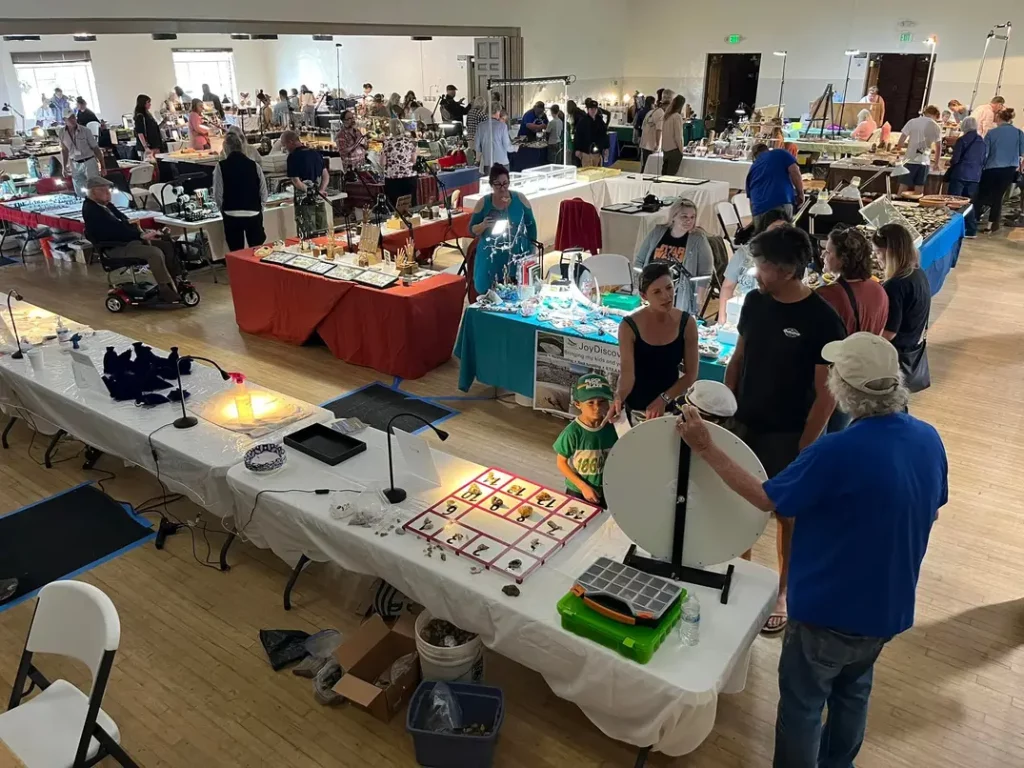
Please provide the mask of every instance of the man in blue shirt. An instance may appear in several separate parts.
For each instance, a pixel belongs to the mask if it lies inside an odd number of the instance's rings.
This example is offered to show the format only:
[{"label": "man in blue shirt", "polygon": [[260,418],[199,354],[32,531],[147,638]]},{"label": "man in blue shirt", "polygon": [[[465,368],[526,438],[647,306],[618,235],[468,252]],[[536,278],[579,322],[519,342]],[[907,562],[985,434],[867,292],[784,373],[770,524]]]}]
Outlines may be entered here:
[{"label": "man in blue shirt", "polygon": [[760,216],[772,209],[783,209],[792,219],[794,207],[799,208],[803,202],[804,194],[802,178],[796,160],[789,151],[782,149],[769,149],[765,143],[757,143],[752,150],[753,162],[746,179],[745,187],[751,206],[756,227]]},{"label": "man in blue shirt", "polygon": [[539,101],[534,104],[533,108],[524,114],[519,127],[518,136],[525,136],[532,140],[543,134],[545,128],[548,122],[545,112],[545,106],[543,101]]},{"label": "man in blue shirt", "polygon": [[[936,429],[904,412],[909,393],[903,384],[896,349],[884,339],[864,331],[825,345],[821,356],[833,363],[827,382],[839,408],[855,419],[845,431],[826,435],[811,443],[787,468],[763,484],[714,445],[698,413],[687,406],[678,427],[683,439],[735,492],[759,509],[798,519],[792,541],[788,591],[789,618],[779,664],[779,691],[774,768],[849,768],[862,745],[874,664],[885,643],[913,625],[916,585],[932,525],[947,498],[947,458]],[[827,703],[829,713],[823,729],[820,716]],[[870,457],[871,471],[861,469],[866,456]]]}]

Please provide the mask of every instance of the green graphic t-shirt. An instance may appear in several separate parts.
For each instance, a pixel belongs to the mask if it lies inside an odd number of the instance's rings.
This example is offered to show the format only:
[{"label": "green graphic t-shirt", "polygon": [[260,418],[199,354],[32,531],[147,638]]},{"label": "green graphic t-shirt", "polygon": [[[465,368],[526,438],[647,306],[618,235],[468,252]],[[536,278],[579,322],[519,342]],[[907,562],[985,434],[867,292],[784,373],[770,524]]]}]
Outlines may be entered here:
[{"label": "green graphic t-shirt", "polygon": [[[578,475],[596,490],[602,492],[604,465],[608,454],[619,438],[614,427],[611,423],[595,429],[584,425],[579,419],[575,419],[562,432],[556,440],[553,446],[556,453],[567,458],[570,465]],[[566,479],[566,488],[578,493],[582,491]]]}]

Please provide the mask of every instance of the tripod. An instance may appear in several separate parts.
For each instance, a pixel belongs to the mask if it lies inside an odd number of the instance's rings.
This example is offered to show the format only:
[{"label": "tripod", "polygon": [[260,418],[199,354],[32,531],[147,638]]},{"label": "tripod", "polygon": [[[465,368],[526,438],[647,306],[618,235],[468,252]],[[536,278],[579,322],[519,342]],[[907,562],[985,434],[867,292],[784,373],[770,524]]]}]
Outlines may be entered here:
[{"label": "tripod", "polygon": [[[834,104],[833,102],[834,90],[832,83],[828,83],[825,88],[822,95],[811,116],[807,127],[801,137],[806,138],[810,133],[813,128],[814,123],[819,119],[821,120],[821,127],[819,133],[819,138],[824,137],[825,130],[829,119],[834,123]],[[816,117],[820,108],[821,114],[821,118]]]}]

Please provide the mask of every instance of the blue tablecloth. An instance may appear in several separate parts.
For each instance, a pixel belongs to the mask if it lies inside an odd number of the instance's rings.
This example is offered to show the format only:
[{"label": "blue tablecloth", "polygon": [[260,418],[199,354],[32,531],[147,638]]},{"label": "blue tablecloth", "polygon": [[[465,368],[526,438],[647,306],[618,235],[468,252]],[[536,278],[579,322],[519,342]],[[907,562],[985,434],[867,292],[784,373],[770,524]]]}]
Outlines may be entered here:
[{"label": "blue tablecloth", "polygon": [[[490,312],[469,306],[464,313],[462,325],[455,347],[455,354],[460,360],[459,389],[467,392],[475,381],[515,392],[527,398],[533,398],[536,339],[535,334],[538,329],[617,345],[617,337],[604,334],[585,336],[570,329],[558,329],[548,323],[539,321],[534,317],[525,317],[515,314]],[[725,365],[717,361],[701,360],[698,378],[724,381]],[[722,356],[732,352],[732,346],[722,345]]]},{"label": "blue tablecloth", "polygon": [[919,247],[921,266],[928,278],[933,297],[940,291],[950,270],[956,266],[965,231],[964,216],[960,213],[954,213],[950,221],[938,230]]},{"label": "blue tablecloth", "polygon": [[612,167],[618,158],[619,148],[618,134],[613,130],[608,130],[608,141],[609,145],[608,160],[604,164],[605,167]]},{"label": "blue tablecloth", "polygon": [[448,171],[439,171],[437,174],[438,179],[445,187],[449,192],[457,188],[474,182],[480,180],[480,173],[476,166]]},{"label": "blue tablecloth", "polygon": [[546,147],[537,148],[522,146],[515,152],[509,154],[509,163],[510,171],[519,172],[531,168],[542,166],[548,164],[548,151]]}]

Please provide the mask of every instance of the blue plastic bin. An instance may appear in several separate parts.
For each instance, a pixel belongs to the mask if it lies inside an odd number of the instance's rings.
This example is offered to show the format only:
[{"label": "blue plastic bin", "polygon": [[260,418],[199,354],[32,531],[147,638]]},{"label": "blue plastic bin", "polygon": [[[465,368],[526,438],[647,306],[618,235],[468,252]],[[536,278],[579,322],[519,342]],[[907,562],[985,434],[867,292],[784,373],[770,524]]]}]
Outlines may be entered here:
[{"label": "blue plastic bin", "polygon": [[414,693],[409,706],[407,716],[407,729],[413,739],[416,759],[419,765],[431,768],[489,768],[493,763],[495,749],[504,714],[503,694],[500,689],[487,686],[462,683],[447,683],[456,697],[462,709],[464,722],[468,724],[482,723],[491,726],[490,733],[483,736],[435,733],[424,729],[429,710],[429,700],[436,681],[422,681]]}]

